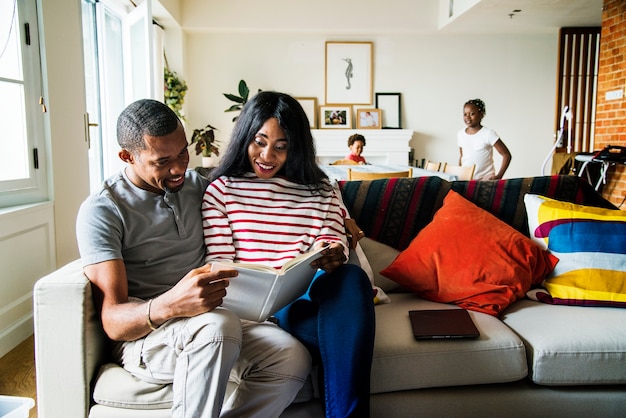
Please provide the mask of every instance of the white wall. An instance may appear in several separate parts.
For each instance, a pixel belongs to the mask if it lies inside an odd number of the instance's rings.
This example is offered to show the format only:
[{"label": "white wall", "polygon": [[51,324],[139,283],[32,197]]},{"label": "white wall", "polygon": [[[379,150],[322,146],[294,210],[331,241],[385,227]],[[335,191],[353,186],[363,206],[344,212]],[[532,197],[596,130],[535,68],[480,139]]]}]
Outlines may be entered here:
[{"label": "white wall", "polygon": [[[554,141],[554,123],[558,34],[518,35],[463,35],[440,33],[424,16],[413,16],[422,26],[411,28],[407,18],[414,10],[406,9],[406,14],[393,7],[399,0],[392,0],[389,6],[375,11],[380,18],[377,26],[368,6],[355,8],[345,25],[329,30],[323,28],[329,19],[316,21],[317,15],[300,14],[298,19],[292,19],[291,2],[273,0],[263,8],[246,3],[244,9],[239,2],[185,0],[183,4],[183,25],[186,30],[185,74],[189,87],[187,98],[188,130],[210,124],[219,128],[218,137],[227,140],[232,126],[232,114],[223,112],[231,104],[221,93],[235,93],[239,79],[245,79],[252,91],[259,89],[284,91],[295,96],[318,97],[318,104],[324,104],[324,50],[326,40],[372,41],[374,45],[374,92],[402,92],[402,127],[416,131],[410,146],[415,149],[415,157],[457,163],[456,131],[463,127],[462,108],[466,100],[480,96],[486,103],[487,111],[484,125],[495,129],[511,150],[513,160],[505,177],[535,176],[541,174],[541,166]],[[399,23],[395,26],[385,11],[394,8]],[[437,7],[433,7],[432,24],[437,25]],[[243,28],[247,23],[251,30]]]}]

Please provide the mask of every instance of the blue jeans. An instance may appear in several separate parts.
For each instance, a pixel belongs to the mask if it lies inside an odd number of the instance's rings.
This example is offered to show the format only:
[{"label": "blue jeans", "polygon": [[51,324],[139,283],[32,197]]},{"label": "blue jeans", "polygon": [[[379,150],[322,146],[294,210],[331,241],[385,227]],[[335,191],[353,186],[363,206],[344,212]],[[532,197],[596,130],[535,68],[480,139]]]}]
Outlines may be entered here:
[{"label": "blue jeans", "polygon": [[309,349],[314,357],[321,359],[324,379],[324,398],[327,417],[369,417],[370,376],[375,330],[375,320],[372,288],[367,276],[359,266],[346,264],[331,273],[321,271],[316,274],[307,292],[275,315],[280,326],[297,338]]}]

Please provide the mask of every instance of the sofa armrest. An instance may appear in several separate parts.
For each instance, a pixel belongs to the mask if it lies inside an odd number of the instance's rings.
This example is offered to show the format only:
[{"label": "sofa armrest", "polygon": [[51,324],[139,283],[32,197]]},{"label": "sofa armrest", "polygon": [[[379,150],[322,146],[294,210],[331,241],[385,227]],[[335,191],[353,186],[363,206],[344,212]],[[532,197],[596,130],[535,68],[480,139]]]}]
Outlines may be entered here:
[{"label": "sofa armrest", "polygon": [[104,361],[108,344],[93,303],[91,285],[83,272],[80,260],[76,260],[38,280],[34,288],[34,329],[38,416],[45,418],[64,417],[88,417],[91,401],[91,384],[100,364]]}]

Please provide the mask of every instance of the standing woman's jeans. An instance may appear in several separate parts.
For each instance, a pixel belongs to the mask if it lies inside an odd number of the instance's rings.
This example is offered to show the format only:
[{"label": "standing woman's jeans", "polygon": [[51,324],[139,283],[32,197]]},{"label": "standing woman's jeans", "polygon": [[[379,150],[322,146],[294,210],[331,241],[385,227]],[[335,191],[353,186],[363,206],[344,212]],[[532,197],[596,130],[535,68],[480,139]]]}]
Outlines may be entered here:
[{"label": "standing woman's jeans", "polygon": [[375,320],[372,288],[368,278],[361,268],[354,265],[344,264],[332,273],[318,272],[308,290],[303,296],[284,308],[275,315],[280,326],[297,338],[311,351],[314,357],[319,356],[323,367],[326,417],[369,417],[370,376],[375,330]]}]

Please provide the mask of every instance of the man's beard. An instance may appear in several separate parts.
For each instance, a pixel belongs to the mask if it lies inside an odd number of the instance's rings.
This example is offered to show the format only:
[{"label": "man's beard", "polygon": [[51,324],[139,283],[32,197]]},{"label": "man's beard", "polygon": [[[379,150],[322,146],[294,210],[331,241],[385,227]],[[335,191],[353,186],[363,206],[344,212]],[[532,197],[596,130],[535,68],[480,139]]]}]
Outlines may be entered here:
[{"label": "man's beard", "polygon": [[176,193],[181,190],[184,185],[185,184],[181,184],[181,185],[175,188],[170,188],[166,186],[164,186],[164,190],[166,194]]}]

